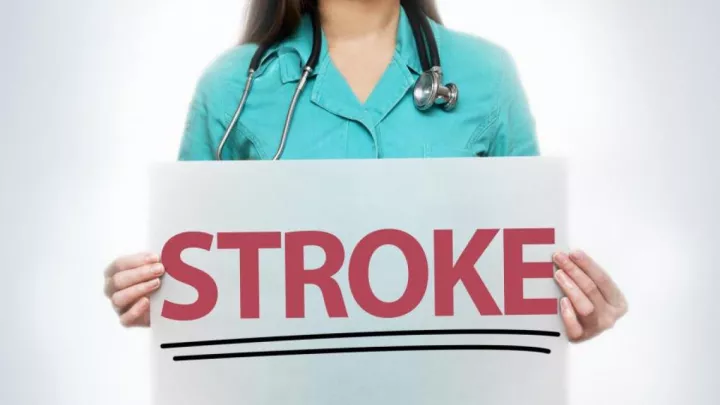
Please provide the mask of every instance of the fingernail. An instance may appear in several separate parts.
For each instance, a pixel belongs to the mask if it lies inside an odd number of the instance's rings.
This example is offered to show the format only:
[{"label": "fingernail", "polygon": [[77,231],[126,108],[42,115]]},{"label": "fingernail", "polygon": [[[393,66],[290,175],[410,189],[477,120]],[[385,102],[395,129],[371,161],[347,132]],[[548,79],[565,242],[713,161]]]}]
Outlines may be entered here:
[{"label": "fingernail", "polygon": [[146,262],[149,263],[153,263],[158,261],[159,259],[159,257],[155,254],[150,254],[146,256]]},{"label": "fingernail", "polygon": [[579,250],[575,250],[570,255],[572,259],[577,260],[581,260],[584,256],[583,257],[583,252]]},{"label": "fingernail", "polygon": [[561,252],[557,252],[559,253],[555,253],[553,256],[554,261],[558,264],[562,264],[566,263],[568,259],[566,254],[565,254]]},{"label": "fingernail", "polygon": [[564,313],[569,314],[570,312],[570,300],[566,297],[562,297],[564,298],[560,300],[560,307]]},{"label": "fingernail", "polygon": [[558,282],[567,288],[571,288],[572,287],[569,279],[563,270],[559,270],[555,272],[555,277]]},{"label": "fingernail", "polygon": [[158,279],[156,279],[151,282],[151,288],[154,289],[158,288],[160,285],[160,280]]},{"label": "fingernail", "polygon": [[151,272],[155,275],[161,275],[164,271],[164,266],[160,263],[156,263],[158,264],[154,264],[151,268]]}]

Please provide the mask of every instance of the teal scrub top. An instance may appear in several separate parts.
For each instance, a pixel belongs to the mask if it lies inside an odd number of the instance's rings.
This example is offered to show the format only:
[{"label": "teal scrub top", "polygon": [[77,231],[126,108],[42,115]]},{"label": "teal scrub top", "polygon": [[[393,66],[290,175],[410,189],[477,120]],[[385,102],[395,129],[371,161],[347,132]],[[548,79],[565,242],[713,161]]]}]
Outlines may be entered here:
[{"label": "teal scrub top", "polygon": [[[436,107],[424,112],[417,110],[413,102],[412,89],[422,70],[412,31],[405,12],[401,10],[394,57],[365,103],[360,102],[330,58],[324,33],[319,61],[298,102],[288,136],[282,159],[320,159],[533,156],[539,154],[533,118],[513,60],[504,49],[483,39],[454,31],[430,21],[438,46],[445,83],[455,83],[459,89],[457,108],[449,112]],[[244,110],[223,149],[224,160],[259,160],[272,159],[279,145],[288,108],[303,68],[312,49],[312,27],[309,18],[305,16],[295,34],[268,50],[257,73]],[[217,148],[231,121],[243,92],[250,60],[258,46],[244,43],[224,53],[206,69],[196,87],[179,152],[179,160],[214,160]]]}]

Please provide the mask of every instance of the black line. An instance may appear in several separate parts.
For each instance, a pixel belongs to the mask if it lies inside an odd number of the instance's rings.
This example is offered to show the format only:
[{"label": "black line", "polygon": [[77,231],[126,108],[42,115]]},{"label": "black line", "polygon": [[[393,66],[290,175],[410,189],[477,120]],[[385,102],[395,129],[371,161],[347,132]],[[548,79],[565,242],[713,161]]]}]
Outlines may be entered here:
[{"label": "black line", "polygon": [[429,351],[510,351],[533,352],[537,353],[550,354],[551,350],[546,348],[522,346],[484,345],[432,345],[430,346],[398,346],[376,347],[357,347],[335,348],[292,350],[270,351],[264,351],[228,353],[176,356],[172,357],[174,361],[190,361],[238,358],[269,357],[286,356],[351,353],[390,352]]},{"label": "black line", "polygon": [[159,345],[163,349],[208,346],[275,342],[338,339],[344,339],[374,337],[403,336],[460,335],[513,335],[536,336],[559,337],[561,333],[552,331],[534,330],[494,329],[447,329],[445,330],[417,330],[395,331],[378,331],[320,334],[277,336],[202,341],[170,343],[166,343]]}]

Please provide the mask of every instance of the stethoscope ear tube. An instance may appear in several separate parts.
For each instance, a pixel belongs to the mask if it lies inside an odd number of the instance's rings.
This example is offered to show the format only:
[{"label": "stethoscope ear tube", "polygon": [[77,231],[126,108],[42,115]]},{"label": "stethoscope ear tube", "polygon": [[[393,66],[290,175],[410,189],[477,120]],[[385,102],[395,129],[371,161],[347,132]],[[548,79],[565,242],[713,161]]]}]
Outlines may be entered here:
[{"label": "stethoscope ear tube", "polygon": [[424,19],[424,17],[418,15],[418,11],[413,7],[409,7],[407,13],[408,21],[411,27],[416,45],[419,58],[421,63],[421,67],[424,72],[431,70],[431,62],[428,58],[428,51],[426,48],[426,44],[424,28],[422,25],[418,25],[420,20]]},{"label": "stethoscope ear tube", "polygon": [[424,70],[429,70],[433,68],[439,68],[441,65],[438,49],[435,37],[427,17],[425,16],[418,10],[411,9],[412,11],[407,14],[410,21],[417,20],[414,24],[418,29],[422,38],[421,42],[417,43],[418,51],[421,54],[429,54],[429,66],[424,67]]},{"label": "stethoscope ear tube", "polygon": [[313,44],[310,55],[306,63],[305,70],[309,69],[310,71],[314,70],[317,65],[319,58],[320,53],[322,46],[322,33],[321,31],[319,11],[317,5],[312,8],[311,13],[311,20],[313,31]]}]

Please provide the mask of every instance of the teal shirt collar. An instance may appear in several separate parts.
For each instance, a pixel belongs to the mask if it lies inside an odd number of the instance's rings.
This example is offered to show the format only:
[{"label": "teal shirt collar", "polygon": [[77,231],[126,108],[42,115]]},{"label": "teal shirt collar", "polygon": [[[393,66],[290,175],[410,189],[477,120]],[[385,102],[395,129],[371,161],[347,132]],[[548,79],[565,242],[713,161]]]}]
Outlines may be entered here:
[{"label": "teal shirt collar", "polygon": [[[310,55],[312,48],[312,23],[308,14],[302,16],[300,24],[295,33],[280,43],[275,45],[269,49],[267,54],[276,53],[279,59],[283,82],[297,81],[301,76],[303,67]],[[396,58],[416,74],[422,73],[422,69],[413,33],[405,11],[401,6],[397,33],[396,50]],[[329,56],[326,37],[322,31],[322,42],[318,64],[312,75],[316,75],[318,70],[326,61]]]}]

